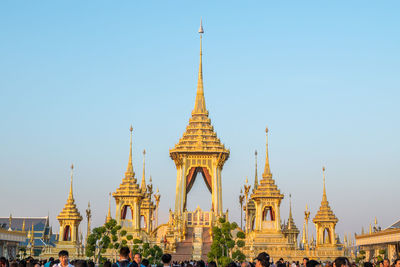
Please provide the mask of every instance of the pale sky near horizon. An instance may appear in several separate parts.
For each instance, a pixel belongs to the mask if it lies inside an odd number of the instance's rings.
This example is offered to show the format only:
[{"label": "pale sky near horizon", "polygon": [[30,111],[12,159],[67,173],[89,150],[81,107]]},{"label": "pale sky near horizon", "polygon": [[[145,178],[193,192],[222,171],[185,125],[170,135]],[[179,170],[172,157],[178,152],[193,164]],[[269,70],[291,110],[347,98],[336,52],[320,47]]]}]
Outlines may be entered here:
[{"label": "pale sky near horizon", "polygon": [[[222,173],[223,209],[229,209],[230,218],[240,224],[238,196],[246,176],[252,184],[254,177],[254,149],[258,150],[258,173],[260,178],[265,160],[265,126],[269,126],[269,152],[271,168],[278,187],[285,195],[281,208],[282,221],[287,219],[289,206],[288,195],[292,195],[294,219],[298,229],[302,228],[306,203],[311,209],[311,219],[315,216],[322,197],[322,165],[326,166],[327,199],[339,220],[337,230],[340,234],[360,232],[362,225],[367,230],[376,216],[383,229],[399,219],[400,207],[395,204],[400,185],[399,94],[400,74],[400,2],[396,1],[251,1],[147,1],[143,2],[133,1],[0,1],[0,175],[2,190],[0,197],[0,216],[45,216],[49,213],[53,228],[58,232],[57,216],[67,200],[71,162],[75,164],[74,185],[75,199],[82,216],[90,200],[93,212],[93,227],[104,223],[108,205],[108,194],[119,186],[127,166],[129,142],[129,125],[134,126],[134,170],[139,181],[142,175],[142,150],[146,149],[146,175],[152,175],[154,188],[159,187],[161,195],[160,224],[167,221],[169,208],[174,208],[176,169],[168,153],[184,132],[194,104],[197,80],[199,45],[198,27],[201,16],[205,32],[203,40],[203,67],[206,104],[214,128],[219,138],[231,151]],[[211,196],[202,180],[197,179],[188,197],[188,207],[193,210],[197,205],[209,210]],[[115,206],[112,202],[112,213],[115,217]]]}]

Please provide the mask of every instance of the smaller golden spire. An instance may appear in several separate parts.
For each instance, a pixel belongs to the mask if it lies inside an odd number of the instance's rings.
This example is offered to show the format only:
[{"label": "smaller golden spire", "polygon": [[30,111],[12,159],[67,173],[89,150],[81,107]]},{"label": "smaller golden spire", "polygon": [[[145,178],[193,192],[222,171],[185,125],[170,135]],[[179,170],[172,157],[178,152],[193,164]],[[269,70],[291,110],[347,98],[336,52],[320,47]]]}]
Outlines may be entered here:
[{"label": "smaller golden spire", "polygon": [[246,175],[245,183],[247,186],[248,183],[248,179]]},{"label": "smaller golden spire", "polygon": [[24,218],[22,227],[22,231],[25,231],[25,218]]},{"label": "smaller golden spire", "polygon": [[256,190],[258,187],[258,179],[257,164],[257,150],[255,150],[255,177],[253,190]]},{"label": "smaller golden spire", "polygon": [[377,226],[377,217],[375,217],[374,221],[374,225]]},{"label": "smaller golden spire", "polygon": [[108,213],[106,218],[106,222],[108,222],[112,219],[111,214],[111,191],[109,194],[109,200]]},{"label": "smaller golden spire", "polygon": [[132,138],[133,128],[131,124],[130,129],[130,144],[129,159],[128,163],[127,170],[125,173],[125,177],[128,178],[134,178],[135,173],[134,173],[133,169],[132,158]]},{"label": "smaller golden spire", "polygon": [[323,165],[322,169],[323,173],[323,201],[327,201],[326,191],[325,180],[325,168]]},{"label": "smaller golden spire", "polygon": [[264,172],[263,176],[272,176],[270,169],[268,151],[268,133],[269,131],[267,126],[265,131],[266,133],[266,158]]},{"label": "smaller golden spire", "polygon": [[9,221],[9,229],[7,230],[11,231],[12,229],[12,216],[10,212]]},{"label": "smaller golden spire", "polygon": [[73,194],[73,172],[74,166],[75,165],[71,164],[71,172],[70,185],[69,196],[67,201],[69,202],[73,201],[72,202],[74,201]]},{"label": "smaller golden spire", "polygon": [[369,230],[369,234],[372,234],[372,224],[370,222]]},{"label": "smaller golden spire", "polygon": [[146,188],[145,173],[145,160],[146,150],[143,150],[143,171],[141,185],[141,189],[142,193],[145,193],[146,192]]}]

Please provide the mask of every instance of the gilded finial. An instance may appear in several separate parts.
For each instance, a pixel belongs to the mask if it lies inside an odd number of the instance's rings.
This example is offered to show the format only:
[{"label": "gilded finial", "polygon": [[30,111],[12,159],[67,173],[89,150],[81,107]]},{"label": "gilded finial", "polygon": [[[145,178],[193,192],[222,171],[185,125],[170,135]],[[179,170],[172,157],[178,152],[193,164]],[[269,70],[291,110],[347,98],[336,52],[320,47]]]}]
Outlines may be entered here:
[{"label": "gilded finial", "polygon": [[149,183],[152,183],[152,176],[150,175]]},{"label": "gilded finial", "polygon": [[206,114],[207,112],[205,102],[203,84],[202,60],[202,35],[204,32],[202,25],[202,21],[201,20],[199,31],[198,31],[200,35],[200,53],[199,68],[198,77],[197,90],[195,104],[192,114]]},{"label": "gilded finial", "polygon": [[143,153],[143,171],[141,185],[141,189],[142,193],[145,193],[146,191],[146,187],[147,189],[146,185],[145,176],[145,159],[146,151],[144,148]]},{"label": "gilded finial", "polygon": [[7,230],[11,231],[12,229],[11,224],[12,226],[12,215],[10,212],[9,221],[9,229]]},{"label": "gilded finial", "polygon": [[201,34],[205,33],[204,32],[202,25],[202,20],[201,18],[200,25],[198,32]]},{"label": "gilded finial", "polygon": [[[132,178],[134,179],[135,174],[133,170],[132,157],[132,142],[133,128],[131,124],[130,129],[130,144],[129,157],[127,169],[125,173],[125,178]],[[136,180],[135,181],[136,183]]]},{"label": "gilded finial", "polygon": [[106,219],[106,222],[108,222],[112,219],[111,214],[111,191],[109,194],[109,202],[108,211]]},{"label": "gilded finial", "polygon": [[246,175],[245,183],[247,186],[248,183],[248,179]]},{"label": "gilded finial", "polygon": [[268,127],[266,127],[266,157],[265,166],[263,176],[270,177],[272,176],[270,169],[269,161],[268,144]]},{"label": "gilded finial", "polygon": [[22,227],[22,231],[25,231],[25,218],[23,221]]},{"label": "gilded finial", "polygon": [[327,201],[326,191],[325,180],[325,170],[326,170],[325,166],[322,167],[323,175],[323,201]]},{"label": "gilded finial", "polygon": [[258,178],[257,163],[257,156],[258,154],[256,149],[255,152],[255,173],[254,186],[253,188],[255,191],[258,187]]},{"label": "gilded finial", "polygon": [[75,165],[71,164],[71,173],[70,184],[70,188],[68,200],[69,202],[74,200],[73,195],[73,172],[74,166]]}]

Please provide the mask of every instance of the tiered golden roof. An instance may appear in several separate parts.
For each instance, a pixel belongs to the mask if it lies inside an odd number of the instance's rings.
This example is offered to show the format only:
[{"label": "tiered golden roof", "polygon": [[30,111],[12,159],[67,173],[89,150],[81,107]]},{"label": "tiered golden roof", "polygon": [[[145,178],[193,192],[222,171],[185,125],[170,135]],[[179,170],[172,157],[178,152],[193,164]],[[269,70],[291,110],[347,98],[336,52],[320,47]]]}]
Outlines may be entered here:
[{"label": "tiered golden roof", "polygon": [[135,176],[135,172],[133,171],[132,156],[132,133],[133,129],[131,125],[130,130],[131,134],[130,139],[130,151],[128,164],[127,169],[125,173],[125,177],[123,178],[122,182],[117,190],[112,194],[114,198],[115,197],[136,196],[141,196],[143,195],[140,189],[136,179]]},{"label": "tiered golden roof", "polygon": [[71,177],[69,195],[66,203],[63,209],[57,217],[58,220],[64,220],[66,219],[71,220],[75,220],[80,222],[82,219],[82,217],[79,212],[76,206],[73,195],[73,170],[74,166],[72,164],[71,166]]},{"label": "tiered golden roof", "polygon": [[329,203],[327,200],[325,184],[325,167],[323,167],[323,195],[320,208],[319,209],[316,215],[313,219],[313,223],[320,222],[332,222],[337,223],[338,219],[334,214],[329,205]]},{"label": "tiered golden roof", "polygon": [[[179,141],[174,148],[170,149],[170,155],[181,152],[201,152],[220,153],[227,154],[226,160],[229,155],[229,150],[223,145],[215,132],[210,119],[208,116],[209,114],[206,108],[203,85],[202,60],[202,37],[200,34],[200,58],[198,78],[196,99],[194,108],[192,112],[192,116],[189,120],[189,124]],[[198,31],[203,34],[202,28]]]},{"label": "tiered golden roof", "polygon": [[261,179],[257,189],[256,188],[251,196],[252,199],[269,197],[267,198],[276,198],[283,199],[284,195],[280,193],[280,191],[275,183],[274,179],[272,178],[272,174],[270,170],[269,160],[268,153],[268,128],[266,128],[267,141],[266,144],[266,159],[264,171],[262,175],[262,179]]}]

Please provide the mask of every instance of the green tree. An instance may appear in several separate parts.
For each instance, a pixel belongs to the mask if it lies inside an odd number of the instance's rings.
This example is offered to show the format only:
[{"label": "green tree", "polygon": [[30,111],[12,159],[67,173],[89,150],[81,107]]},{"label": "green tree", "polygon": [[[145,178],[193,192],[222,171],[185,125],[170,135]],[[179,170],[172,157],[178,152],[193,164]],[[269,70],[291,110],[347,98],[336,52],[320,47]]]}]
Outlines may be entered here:
[{"label": "green tree", "polygon": [[133,237],[127,234],[126,230],[121,230],[121,226],[117,224],[116,220],[112,219],[108,222],[107,222],[102,226],[93,229],[87,240],[86,252],[86,256],[91,257],[95,257],[95,262],[100,262],[102,259],[101,255],[105,253],[108,248],[114,251],[114,253],[122,246],[127,246],[127,240],[131,240]]},{"label": "green tree", "polygon": [[231,223],[227,221],[223,218],[219,218],[217,225],[212,228],[212,232],[213,241],[211,245],[211,250],[208,254],[208,260],[211,261],[213,260],[217,262],[219,266],[225,266],[234,260],[242,261],[245,259],[245,255],[241,252],[240,248],[245,247],[245,236],[244,232],[240,231],[237,233],[235,239],[233,236],[232,231],[238,228],[238,226],[235,222]]},{"label": "green tree", "polygon": [[148,243],[143,243],[143,241],[139,239],[134,239],[133,242],[134,246],[133,244],[132,252],[133,254],[137,253],[141,254],[143,258],[145,258],[149,260],[150,264],[161,264],[161,258],[163,254],[163,253],[162,249],[158,246],[156,245],[152,246]]}]

